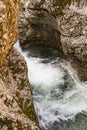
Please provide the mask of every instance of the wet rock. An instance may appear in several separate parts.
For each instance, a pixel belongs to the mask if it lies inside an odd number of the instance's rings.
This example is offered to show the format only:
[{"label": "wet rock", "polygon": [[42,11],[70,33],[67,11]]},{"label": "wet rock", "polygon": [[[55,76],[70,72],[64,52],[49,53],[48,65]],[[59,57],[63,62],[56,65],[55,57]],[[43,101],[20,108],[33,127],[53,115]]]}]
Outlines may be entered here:
[{"label": "wet rock", "polygon": [[34,108],[32,100],[30,84],[29,84],[27,71],[28,72],[26,64],[23,57],[21,55],[16,49],[12,49],[12,50],[10,54],[9,58],[6,62],[6,63],[0,70],[0,130],[39,130],[38,123],[38,122]]},{"label": "wet rock", "polygon": [[83,62],[73,59],[72,61],[71,59],[71,64],[73,68],[75,68],[76,71],[78,76],[81,81],[87,81],[87,62]]}]

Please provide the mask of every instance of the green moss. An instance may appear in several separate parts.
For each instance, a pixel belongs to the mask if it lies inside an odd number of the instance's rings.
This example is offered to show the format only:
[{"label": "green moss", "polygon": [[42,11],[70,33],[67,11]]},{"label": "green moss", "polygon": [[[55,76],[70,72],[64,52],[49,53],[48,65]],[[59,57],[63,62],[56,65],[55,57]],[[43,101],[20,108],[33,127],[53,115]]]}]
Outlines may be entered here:
[{"label": "green moss", "polygon": [[19,90],[22,90],[25,86],[25,79],[22,79],[20,85],[19,86]]},{"label": "green moss", "polygon": [[13,130],[12,121],[10,120],[4,119],[4,120],[0,118],[0,129],[4,126],[6,125],[9,130]]},{"label": "green moss", "polygon": [[70,4],[71,2],[71,0],[62,0],[60,3],[61,10],[65,8],[64,7],[67,5],[65,4]]},{"label": "green moss", "polygon": [[36,114],[34,108],[33,104],[32,104],[28,107],[26,104],[23,111],[26,116],[33,121],[36,121],[37,122]]},{"label": "green moss", "polygon": [[17,124],[17,128],[18,130],[22,130],[23,129],[22,126],[21,122],[17,120],[16,122]]},{"label": "green moss", "polygon": [[58,0],[57,2],[57,0],[53,3],[53,7],[54,9],[52,13],[56,18],[58,14],[59,15],[62,15],[63,13],[63,9],[65,8],[66,4],[70,4],[71,2],[71,0]]},{"label": "green moss", "polygon": [[19,99],[15,99],[22,111],[29,119],[37,123],[38,124],[37,116],[36,115],[33,103],[29,105],[30,101],[28,100],[27,100],[23,102],[23,101],[22,97],[21,99],[19,93],[18,93],[15,95],[19,97],[16,97]]}]

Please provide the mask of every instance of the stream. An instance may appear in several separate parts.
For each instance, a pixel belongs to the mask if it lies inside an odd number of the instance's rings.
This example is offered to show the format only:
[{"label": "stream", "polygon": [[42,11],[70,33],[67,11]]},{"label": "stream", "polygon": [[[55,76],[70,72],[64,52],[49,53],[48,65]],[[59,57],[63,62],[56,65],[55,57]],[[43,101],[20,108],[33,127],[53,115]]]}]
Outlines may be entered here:
[{"label": "stream", "polygon": [[33,96],[33,100],[35,108],[38,118],[41,130],[87,130],[87,82],[80,82],[77,77],[75,70],[73,70],[69,63],[64,56],[57,52],[57,51],[50,48],[37,48],[23,51],[20,46],[19,42],[17,42],[15,46],[21,53],[24,57],[27,63],[28,69],[28,75],[30,83],[32,87]]}]

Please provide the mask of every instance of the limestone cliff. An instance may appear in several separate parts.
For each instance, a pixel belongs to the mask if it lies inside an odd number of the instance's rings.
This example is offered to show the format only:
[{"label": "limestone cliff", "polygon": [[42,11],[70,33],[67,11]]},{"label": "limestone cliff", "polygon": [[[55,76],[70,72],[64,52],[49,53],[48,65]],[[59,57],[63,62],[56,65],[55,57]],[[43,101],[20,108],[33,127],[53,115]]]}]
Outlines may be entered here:
[{"label": "limestone cliff", "polygon": [[18,35],[17,31],[18,17],[19,4],[19,0],[0,0],[0,66],[2,66],[5,60],[7,55],[8,55],[10,50],[15,42],[16,42]]},{"label": "limestone cliff", "polygon": [[21,0],[20,12],[19,19],[19,36],[21,44],[23,48],[28,48],[31,46],[42,46],[52,47],[62,51],[65,55],[67,55],[72,62],[72,64],[75,68],[77,71],[78,75],[80,79],[86,81],[87,79],[87,1],[85,0],[32,0],[27,0],[26,2],[23,0]]}]

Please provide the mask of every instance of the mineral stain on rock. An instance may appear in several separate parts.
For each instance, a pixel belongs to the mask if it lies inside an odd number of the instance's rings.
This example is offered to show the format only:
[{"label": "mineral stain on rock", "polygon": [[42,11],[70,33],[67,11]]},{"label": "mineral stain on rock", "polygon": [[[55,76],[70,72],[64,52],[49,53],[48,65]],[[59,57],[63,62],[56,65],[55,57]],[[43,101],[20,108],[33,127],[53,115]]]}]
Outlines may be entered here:
[{"label": "mineral stain on rock", "polygon": [[16,41],[18,37],[18,33],[17,29],[18,25],[18,16],[19,4],[19,0],[12,0],[14,1],[6,0],[1,0],[0,3],[0,66],[2,66],[13,45]]}]

